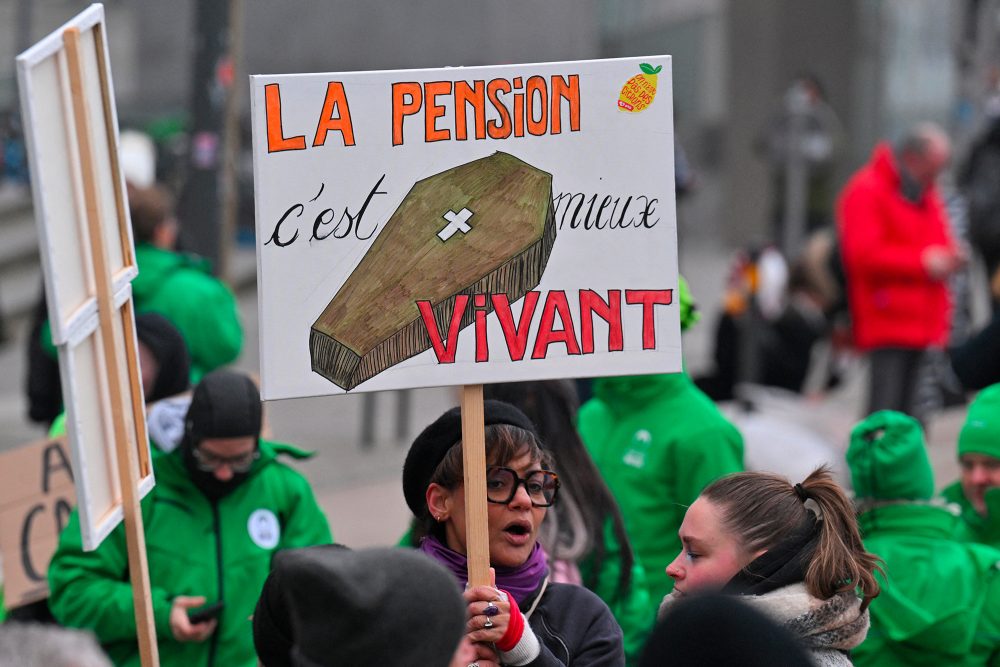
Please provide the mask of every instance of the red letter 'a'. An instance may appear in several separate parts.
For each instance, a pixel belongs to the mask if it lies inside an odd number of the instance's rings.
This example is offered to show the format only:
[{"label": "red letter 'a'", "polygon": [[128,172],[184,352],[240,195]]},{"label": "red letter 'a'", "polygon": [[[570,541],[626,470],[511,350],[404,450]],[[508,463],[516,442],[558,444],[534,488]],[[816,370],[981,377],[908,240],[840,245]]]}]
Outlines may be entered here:
[{"label": "red letter 'a'", "polygon": [[468,295],[456,295],[453,313],[447,335],[446,344],[442,344],[433,309],[429,301],[424,300],[416,302],[419,311],[430,339],[436,356],[439,363],[454,363],[457,350],[457,340],[462,318],[468,301]]},{"label": "red letter 'a'", "polygon": [[[567,352],[572,355],[581,353],[574,333],[572,317],[565,292],[560,290],[548,292],[533,350],[532,359],[542,359],[546,357],[548,346],[553,343],[562,342],[566,344]],[[553,330],[555,312],[559,313],[560,319],[565,328],[560,330]]]},{"label": "red letter 'a'", "polygon": [[597,315],[608,323],[608,342],[607,349],[609,351],[623,351],[623,335],[621,313],[621,290],[609,290],[608,297],[608,302],[603,301],[593,290],[581,290],[579,294],[580,298],[580,312],[581,342],[584,355],[594,353],[593,315]]},{"label": "red letter 'a'", "polygon": [[539,296],[538,291],[529,291],[525,295],[519,320],[519,324],[515,327],[510,307],[510,303],[506,294],[492,294],[492,300],[497,318],[502,328],[510,357],[512,361],[519,361],[523,359],[526,349],[530,324]]},{"label": "red letter 'a'", "polygon": [[655,349],[655,325],[653,305],[668,305],[672,303],[672,290],[626,290],[625,296],[627,304],[636,304],[641,303],[643,307],[642,344],[644,349]]}]

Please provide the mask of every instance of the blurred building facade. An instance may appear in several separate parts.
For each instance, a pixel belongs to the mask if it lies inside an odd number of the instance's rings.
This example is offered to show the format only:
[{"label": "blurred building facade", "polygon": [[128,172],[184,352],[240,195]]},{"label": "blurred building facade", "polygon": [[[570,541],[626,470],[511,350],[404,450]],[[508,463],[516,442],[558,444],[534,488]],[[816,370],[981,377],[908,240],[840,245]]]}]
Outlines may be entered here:
[{"label": "blurred building facade", "polygon": [[[242,0],[244,69],[248,74],[473,65],[663,54],[673,55],[677,135],[698,168],[717,182],[717,228],[732,244],[758,240],[767,228],[771,185],[766,166],[754,150],[754,140],[775,110],[790,79],[803,72],[814,73],[824,84],[830,104],[843,123],[848,143],[840,173],[845,176],[866,157],[876,139],[893,135],[912,120],[931,118],[960,134],[973,131],[990,63],[996,63],[1000,0],[600,0],[406,1],[288,0],[281,2]],[[196,0],[105,0],[120,119],[140,125],[163,116],[184,117],[188,106],[198,34],[194,21]],[[78,0],[0,0],[0,110],[16,107],[13,56],[88,4]]]}]

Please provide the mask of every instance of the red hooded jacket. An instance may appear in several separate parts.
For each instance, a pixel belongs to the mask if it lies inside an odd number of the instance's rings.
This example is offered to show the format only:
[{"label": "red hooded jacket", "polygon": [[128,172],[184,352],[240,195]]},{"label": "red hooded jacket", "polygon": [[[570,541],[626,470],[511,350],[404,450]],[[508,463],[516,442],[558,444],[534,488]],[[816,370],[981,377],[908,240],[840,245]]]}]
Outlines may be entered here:
[{"label": "red hooded jacket", "polygon": [[884,347],[922,348],[946,344],[948,338],[951,303],[946,283],[932,278],[923,266],[922,254],[928,246],[938,245],[956,249],[950,234],[945,210],[935,187],[927,188],[918,204],[911,203],[901,195],[900,176],[890,145],[883,143],[875,148],[871,160],[850,178],[837,202],[837,222],[847,282],[848,300],[853,322],[855,344],[861,349]]}]

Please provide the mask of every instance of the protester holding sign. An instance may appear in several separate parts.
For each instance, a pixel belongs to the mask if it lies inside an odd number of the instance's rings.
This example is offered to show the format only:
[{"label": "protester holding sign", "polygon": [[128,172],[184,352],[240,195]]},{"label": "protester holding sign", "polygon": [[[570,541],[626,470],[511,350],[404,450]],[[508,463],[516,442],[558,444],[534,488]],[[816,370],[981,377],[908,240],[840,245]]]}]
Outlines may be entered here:
[{"label": "protester holding sign", "polygon": [[[329,527],[304,477],[276,459],[281,454],[303,459],[308,455],[290,446],[260,440],[261,406],[258,391],[250,377],[221,369],[206,376],[195,389],[186,419],[184,438],[179,448],[153,462],[157,485],[142,502],[153,609],[162,665],[209,664],[252,667],[256,662],[249,619],[275,553],[282,549],[331,542]],[[123,528],[119,526],[94,552],[82,551],[78,514],[74,510],[49,569],[50,603],[55,618],[65,625],[93,630],[117,665],[139,665]],[[193,608],[207,603],[223,603],[199,623],[188,618]]]},{"label": "protester holding sign", "polygon": [[[490,400],[484,404],[487,480],[489,560],[495,571],[495,586],[476,586],[465,592],[468,637],[485,651],[490,643],[496,645],[502,665],[598,667],[624,666],[622,632],[607,606],[594,594],[581,586],[552,583],[544,551],[538,541],[538,530],[548,508],[555,502],[559,486],[558,477],[549,470],[549,459],[541,449],[534,426],[522,412],[509,404]],[[463,470],[461,417],[458,408],[445,412],[414,440],[403,468],[403,487],[405,499],[426,534],[419,549],[449,569],[463,586],[467,579],[466,503]]]}]

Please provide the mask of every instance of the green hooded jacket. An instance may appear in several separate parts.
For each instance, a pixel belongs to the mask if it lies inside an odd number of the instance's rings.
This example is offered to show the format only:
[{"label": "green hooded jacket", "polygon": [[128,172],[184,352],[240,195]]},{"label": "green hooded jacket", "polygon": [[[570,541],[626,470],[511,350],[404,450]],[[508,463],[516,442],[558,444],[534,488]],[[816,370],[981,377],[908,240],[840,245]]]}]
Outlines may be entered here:
[{"label": "green hooded jacket", "polygon": [[243,333],[235,298],[229,288],[211,274],[207,260],[158,248],[150,244],[141,243],[136,246],[136,256],[139,272],[132,284],[136,312],[156,312],[162,314],[178,328],[187,344],[191,358],[192,384],[196,383],[205,373],[230,363],[238,357],[242,346]]},{"label": "green hooded jacket", "polygon": [[629,589],[623,592],[619,592],[619,577],[622,569],[621,548],[614,531],[614,523],[608,520],[604,529],[605,553],[598,569],[594,554],[587,555],[578,565],[584,584],[594,581],[590,589],[602,599],[609,607],[622,629],[626,663],[630,667],[638,665],[655,617],[649,614],[650,597],[644,571],[638,558],[634,558]]},{"label": "green hooded jacket", "polygon": [[987,516],[983,516],[978,513],[966,497],[958,480],[941,491],[941,496],[949,502],[957,504],[960,508],[962,521],[959,532],[959,538],[965,541],[985,544],[1000,550],[1000,487],[988,490],[985,494],[985,501],[987,508]]},{"label": "green hooded jacket", "polygon": [[[214,505],[192,484],[179,449],[154,459],[156,485],[141,503],[145,534],[154,617],[161,665],[184,667],[255,667],[257,663],[250,620],[274,554],[279,550],[332,542],[329,526],[304,476],[275,459],[280,453],[303,459],[309,455],[289,445],[261,441],[261,455],[239,487]],[[51,612],[62,625],[92,630],[116,665],[140,665],[123,524],[118,526],[95,551],[83,552],[78,515],[74,509],[48,570]],[[174,639],[168,622],[173,598],[177,596],[204,596],[209,603],[222,599],[225,604],[216,629],[206,641],[182,643]]]},{"label": "green hooded jacket", "polygon": [[851,653],[855,667],[1000,665],[1000,551],[980,545],[956,542],[953,538],[959,522],[958,517],[944,507],[924,504],[906,503],[884,505],[860,514],[859,523],[866,549],[884,559],[885,577],[876,572],[882,592],[870,603],[871,625],[866,640]]},{"label": "green hooded jacket", "polygon": [[682,549],[677,533],[687,508],[707,484],[724,475],[743,470],[743,440],[739,432],[719,411],[712,401],[694,385],[685,373],[674,374],[602,378],[594,380],[594,397],[582,407],[578,418],[580,434],[620,507],[633,548],[644,569],[650,596],[648,616],[653,619],[662,599],[673,587],[664,570]]}]

